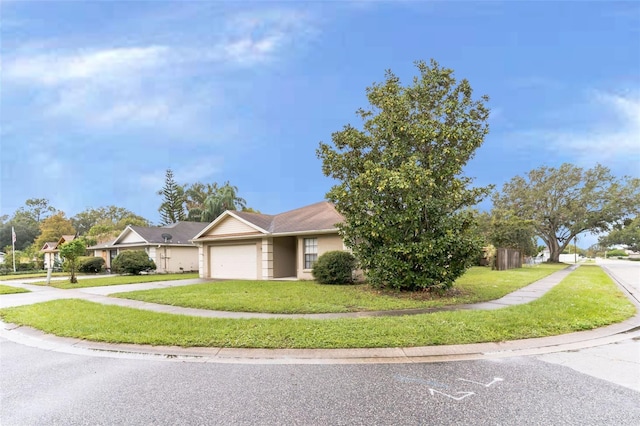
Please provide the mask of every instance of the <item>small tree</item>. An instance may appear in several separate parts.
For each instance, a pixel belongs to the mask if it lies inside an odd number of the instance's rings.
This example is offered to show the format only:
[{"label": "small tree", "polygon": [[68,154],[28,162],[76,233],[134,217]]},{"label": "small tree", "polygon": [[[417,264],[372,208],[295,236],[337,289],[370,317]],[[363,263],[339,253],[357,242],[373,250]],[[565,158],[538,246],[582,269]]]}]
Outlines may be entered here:
[{"label": "small tree", "polygon": [[117,273],[121,273],[137,275],[144,271],[156,270],[156,265],[153,260],[151,260],[146,252],[142,250],[126,250],[117,255],[113,260],[112,265],[112,269]]},{"label": "small tree", "polygon": [[322,254],[313,266],[312,273],[313,277],[321,284],[348,284],[353,282],[353,272],[356,267],[356,259],[351,253],[344,251],[330,251]]},{"label": "small tree", "polygon": [[60,255],[64,260],[64,265],[70,274],[70,283],[77,283],[76,273],[78,266],[78,261],[80,257],[85,255],[86,251],[86,243],[83,238],[78,238],[60,245]]}]

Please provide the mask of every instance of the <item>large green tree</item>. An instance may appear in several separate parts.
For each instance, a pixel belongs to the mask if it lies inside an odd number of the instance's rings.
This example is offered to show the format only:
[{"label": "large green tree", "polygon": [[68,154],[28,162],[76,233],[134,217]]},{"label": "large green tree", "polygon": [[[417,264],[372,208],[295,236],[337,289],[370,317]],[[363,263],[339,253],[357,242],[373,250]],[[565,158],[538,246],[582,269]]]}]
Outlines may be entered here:
[{"label": "large green tree", "polygon": [[103,242],[115,238],[127,225],[144,226],[149,226],[150,222],[143,217],[136,214],[125,208],[113,206],[90,208],[77,214],[71,219],[74,226],[80,235],[85,235],[93,237],[96,241]]},{"label": "large green tree", "polygon": [[56,242],[64,235],[75,235],[76,231],[71,221],[65,217],[64,212],[59,212],[43,220],[40,224],[40,234],[34,243],[36,249],[40,250],[46,242]]},{"label": "large green tree", "polygon": [[366,88],[370,109],[358,109],[357,114],[364,122],[361,130],[349,125],[332,134],[333,146],[322,142],[316,152],[323,163],[323,173],[339,181],[326,196],[346,219],[339,227],[347,245],[351,248],[365,270],[369,281],[375,286],[411,290],[434,288],[447,289],[474,262],[481,248],[481,240],[475,230],[473,214],[467,207],[474,205],[490,192],[490,188],[471,188],[472,179],[462,175],[462,169],[488,134],[486,96],[473,100],[470,83],[465,79],[457,81],[452,70],[440,66],[433,60],[429,65],[421,61],[415,63],[419,73],[410,86],[403,86],[397,76],[387,70],[385,82]]},{"label": "large green tree", "polygon": [[15,246],[16,250],[25,250],[31,245],[38,236],[40,232],[39,227],[41,222],[58,211],[50,205],[48,199],[38,198],[34,198],[25,200],[25,205],[16,210],[14,214],[10,219],[6,214],[0,222],[0,247],[10,246],[12,242],[12,228],[15,230],[16,238]]},{"label": "large green tree", "polygon": [[167,169],[165,175],[165,183],[163,188],[157,193],[163,197],[163,200],[159,209],[162,225],[169,225],[186,219],[185,209],[184,206],[185,202],[184,187],[176,182],[174,178],[173,172],[171,169]]},{"label": "large green tree", "polygon": [[544,166],[531,171],[525,176],[516,176],[504,185],[502,190],[493,197],[494,208],[506,211],[510,211],[520,219],[531,221],[535,227],[536,235],[542,239],[550,250],[550,262],[559,262],[559,256],[577,235],[584,232],[607,232],[612,225],[637,212],[640,207],[640,180],[627,178],[621,179],[615,178],[607,167],[597,165],[590,169],[585,169],[566,163],[557,168]]}]

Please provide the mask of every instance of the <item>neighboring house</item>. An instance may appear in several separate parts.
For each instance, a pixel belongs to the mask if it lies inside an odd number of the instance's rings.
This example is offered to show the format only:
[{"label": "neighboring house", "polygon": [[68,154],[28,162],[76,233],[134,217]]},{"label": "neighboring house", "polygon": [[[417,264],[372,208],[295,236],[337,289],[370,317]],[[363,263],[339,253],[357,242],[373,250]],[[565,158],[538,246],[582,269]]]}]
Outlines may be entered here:
[{"label": "neighboring house", "polygon": [[313,264],[321,254],[327,251],[346,249],[335,225],[345,220],[330,202],[322,202],[276,215],[270,215],[237,211],[225,211],[192,240],[199,247],[199,270],[201,278],[222,278],[264,280],[283,278],[312,279],[311,271]]},{"label": "neighboring house", "polygon": [[121,252],[125,250],[144,250],[155,263],[157,267],[156,272],[167,273],[198,270],[198,249],[190,240],[206,227],[209,223],[191,222],[185,221],[162,227],[127,226],[116,239],[108,243],[100,244],[88,248],[94,251],[94,256],[101,257],[105,260],[105,267],[109,269],[114,258]]},{"label": "neighboring house", "polygon": [[0,252],[0,264],[4,263],[5,258],[6,254],[4,252]]},{"label": "neighboring house", "polygon": [[57,262],[62,262],[59,253],[59,248],[63,243],[75,240],[75,235],[64,235],[56,242],[46,242],[43,246],[40,252],[44,254],[44,269],[52,269]]}]

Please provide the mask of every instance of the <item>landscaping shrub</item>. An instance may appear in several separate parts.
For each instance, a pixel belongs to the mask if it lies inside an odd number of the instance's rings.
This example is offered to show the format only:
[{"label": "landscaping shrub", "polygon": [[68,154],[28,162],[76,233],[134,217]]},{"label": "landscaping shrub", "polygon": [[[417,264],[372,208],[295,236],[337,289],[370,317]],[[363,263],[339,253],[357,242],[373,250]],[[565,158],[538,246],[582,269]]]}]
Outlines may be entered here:
[{"label": "landscaping shrub", "polygon": [[101,272],[104,268],[105,264],[105,260],[101,257],[84,257],[84,256],[79,259],[79,263],[78,270],[84,273],[97,273]]},{"label": "landscaping shrub", "polygon": [[146,252],[141,250],[128,250],[120,253],[113,259],[112,266],[112,270],[117,273],[139,275],[141,272],[146,271],[155,270],[156,266],[153,260],[151,260]]},{"label": "landscaping shrub", "polygon": [[330,251],[323,254],[319,257],[312,270],[313,277],[321,284],[348,284],[353,282],[353,272],[356,267],[356,259],[351,253],[343,251]]},{"label": "landscaping shrub", "polygon": [[627,257],[628,255],[626,252],[626,251],[619,249],[615,249],[606,252],[606,257],[610,258],[613,257]]}]

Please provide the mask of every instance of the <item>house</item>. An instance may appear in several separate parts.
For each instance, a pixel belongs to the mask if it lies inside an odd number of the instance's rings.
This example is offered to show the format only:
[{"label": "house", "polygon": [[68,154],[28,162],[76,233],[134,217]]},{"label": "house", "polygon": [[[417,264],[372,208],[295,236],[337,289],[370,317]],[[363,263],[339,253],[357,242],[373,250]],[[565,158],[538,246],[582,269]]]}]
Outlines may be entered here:
[{"label": "house", "polygon": [[312,279],[311,270],[318,256],[328,251],[346,249],[335,225],[344,221],[343,217],[330,202],[321,202],[304,207],[275,215],[270,215],[237,211],[226,211],[200,232],[191,242],[198,246],[199,258],[199,272],[201,278],[219,278],[264,280],[283,278]]},{"label": "house", "polygon": [[156,271],[162,273],[168,273],[188,271],[194,271],[198,269],[198,249],[190,240],[206,227],[208,223],[185,221],[162,227],[127,226],[116,239],[110,242],[88,247],[94,252],[94,256],[101,257],[105,260],[105,267],[110,270],[112,261],[119,253],[125,250],[144,250],[155,263],[157,267]]},{"label": "house", "polygon": [[0,252],[0,264],[3,264],[5,259],[6,254],[4,252]]},{"label": "house", "polygon": [[44,269],[53,269],[56,263],[61,263],[62,261],[59,254],[59,248],[63,243],[72,241],[75,239],[75,235],[64,235],[56,242],[46,242],[41,249],[40,252],[44,254]]}]

